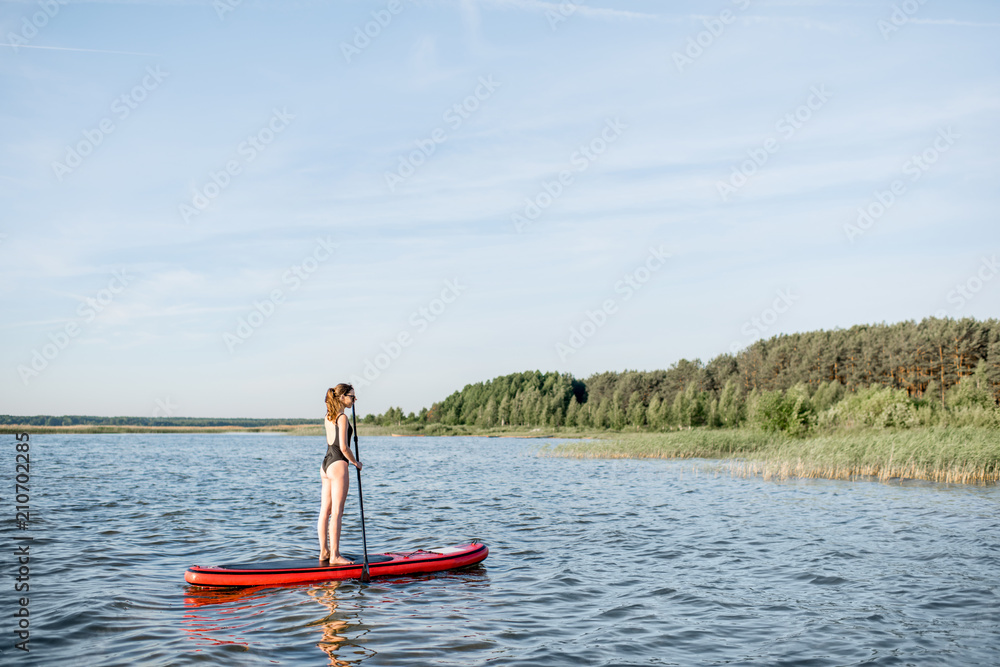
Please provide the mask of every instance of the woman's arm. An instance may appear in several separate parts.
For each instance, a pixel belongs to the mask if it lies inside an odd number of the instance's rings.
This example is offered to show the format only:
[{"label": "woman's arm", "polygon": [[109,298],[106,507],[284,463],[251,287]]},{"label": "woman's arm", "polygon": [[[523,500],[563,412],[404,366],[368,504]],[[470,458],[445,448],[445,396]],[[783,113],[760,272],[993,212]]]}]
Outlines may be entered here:
[{"label": "woman's arm", "polygon": [[355,457],[351,449],[347,434],[348,420],[346,414],[340,414],[337,419],[337,426],[339,433],[339,439],[341,451],[347,460],[359,470],[362,468],[362,464]]}]

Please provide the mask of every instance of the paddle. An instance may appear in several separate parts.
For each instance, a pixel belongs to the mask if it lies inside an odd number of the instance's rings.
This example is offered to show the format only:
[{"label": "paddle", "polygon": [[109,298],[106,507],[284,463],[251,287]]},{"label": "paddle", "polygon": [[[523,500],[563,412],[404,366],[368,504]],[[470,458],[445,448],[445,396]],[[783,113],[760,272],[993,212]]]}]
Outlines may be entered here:
[{"label": "paddle", "polygon": [[[359,505],[361,521],[364,555],[364,563],[361,578],[361,582],[366,583],[370,581],[369,564],[366,539],[362,491],[361,482],[360,469],[356,469],[359,495]],[[354,406],[352,406],[353,434],[356,460],[360,461],[356,420],[356,414]]]}]

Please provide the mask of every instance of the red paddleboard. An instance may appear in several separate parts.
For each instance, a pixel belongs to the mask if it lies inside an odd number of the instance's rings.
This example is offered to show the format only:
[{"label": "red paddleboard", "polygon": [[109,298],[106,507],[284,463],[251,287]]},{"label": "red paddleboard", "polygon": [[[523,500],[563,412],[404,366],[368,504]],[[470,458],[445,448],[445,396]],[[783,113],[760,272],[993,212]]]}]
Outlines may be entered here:
[{"label": "red paddleboard", "polygon": [[[211,587],[235,587],[303,583],[355,578],[361,578],[364,558],[344,555],[353,560],[353,564],[341,565],[322,564],[316,559],[311,559],[232,564],[212,566],[193,566],[186,571],[185,579],[189,584]],[[480,542],[427,550],[369,555],[369,576],[403,575],[435,572],[470,566],[483,561],[488,555],[488,547]]]}]

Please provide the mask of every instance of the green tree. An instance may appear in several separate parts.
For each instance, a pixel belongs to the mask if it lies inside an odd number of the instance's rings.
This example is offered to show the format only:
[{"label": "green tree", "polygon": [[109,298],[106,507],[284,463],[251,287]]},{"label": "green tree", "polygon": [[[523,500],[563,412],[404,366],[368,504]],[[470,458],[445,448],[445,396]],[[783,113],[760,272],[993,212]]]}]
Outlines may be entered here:
[{"label": "green tree", "polygon": [[697,385],[695,381],[691,381],[688,385],[684,392],[684,401],[687,411],[684,421],[686,426],[696,426],[705,425],[708,420],[708,394],[698,390]]},{"label": "green tree", "polygon": [[711,428],[719,428],[722,424],[718,409],[718,400],[712,397],[708,402],[706,424]]},{"label": "green tree", "polygon": [[656,431],[660,430],[663,426],[662,402],[659,395],[654,395],[651,400],[646,410],[646,422],[650,429]]},{"label": "green tree", "polygon": [[660,416],[659,420],[661,429],[671,427],[677,425],[677,421],[670,401],[664,399],[661,403],[660,408]]},{"label": "green tree", "polygon": [[923,399],[929,402],[944,406],[944,394],[939,384],[935,379],[931,379],[928,383],[922,394]]},{"label": "green tree", "polygon": [[892,426],[901,427],[916,426],[918,422],[916,406],[905,390],[879,386],[872,386],[849,393],[840,401],[823,414],[821,423],[825,425],[852,427],[865,426],[888,427]]},{"label": "green tree", "polygon": [[480,425],[485,427],[490,428],[496,425],[498,420],[498,408],[495,399],[491,396],[483,409],[480,419]]},{"label": "green tree", "polygon": [[686,390],[678,390],[675,395],[672,406],[673,420],[674,424],[681,427],[690,426],[690,406]]},{"label": "green tree", "polygon": [[608,419],[609,427],[615,430],[622,430],[626,422],[626,411],[623,403],[621,389],[614,391],[609,408]]},{"label": "green tree", "polygon": [[739,392],[739,388],[735,379],[731,378],[726,381],[719,400],[718,412],[721,425],[730,428],[734,428],[738,426],[741,420],[743,405],[743,401]]},{"label": "green tree", "polygon": [[828,409],[838,401],[843,395],[843,386],[835,379],[830,381],[821,383],[812,397],[813,406],[816,412],[820,413]]},{"label": "green tree", "polygon": [[795,435],[804,434],[813,423],[814,415],[805,385],[798,385],[787,392],[771,391],[755,392],[750,403],[750,421],[751,425],[769,432],[782,431]]},{"label": "green tree", "polygon": [[993,409],[996,405],[991,386],[987,376],[987,365],[985,361],[980,361],[974,373],[963,378],[947,392],[946,405],[950,408],[974,408]]},{"label": "green tree", "polygon": [[633,391],[629,398],[627,413],[627,420],[629,425],[638,429],[642,428],[646,422],[646,408],[638,391]]},{"label": "green tree", "polygon": [[504,395],[501,401],[498,411],[498,416],[501,426],[507,426],[511,424],[511,403],[509,395]]},{"label": "green tree", "polygon": [[565,420],[565,425],[568,427],[573,427],[582,426],[579,423],[579,417],[581,412],[579,403],[574,399],[570,401]]},{"label": "green tree", "polygon": [[597,428],[607,428],[609,425],[609,401],[608,397],[604,397],[600,401],[592,418],[592,425]]}]

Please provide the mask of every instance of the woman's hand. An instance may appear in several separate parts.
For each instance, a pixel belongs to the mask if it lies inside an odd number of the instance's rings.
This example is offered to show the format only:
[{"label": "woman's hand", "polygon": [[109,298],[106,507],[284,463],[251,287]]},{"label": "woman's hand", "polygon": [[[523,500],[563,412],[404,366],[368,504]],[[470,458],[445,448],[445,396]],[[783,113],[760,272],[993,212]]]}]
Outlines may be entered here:
[{"label": "woman's hand", "polygon": [[362,467],[362,462],[356,460],[355,465],[358,471],[361,471]]}]

